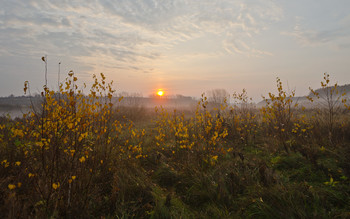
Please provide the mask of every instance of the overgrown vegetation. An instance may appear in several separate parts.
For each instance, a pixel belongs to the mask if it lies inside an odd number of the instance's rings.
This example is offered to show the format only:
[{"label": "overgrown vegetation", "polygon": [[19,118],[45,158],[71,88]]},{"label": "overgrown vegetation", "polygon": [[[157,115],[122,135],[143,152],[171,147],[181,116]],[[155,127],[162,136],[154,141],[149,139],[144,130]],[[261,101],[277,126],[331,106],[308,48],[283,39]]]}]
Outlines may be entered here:
[{"label": "overgrown vegetation", "polygon": [[[100,217],[123,218],[285,218],[350,218],[350,112],[347,97],[337,90],[337,85],[331,86],[327,73],[321,85],[325,90],[326,107],[319,106],[314,109],[306,109],[295,102],[294,91],[285,91],[281,81],[277,78],[277,94],[269,93],[265,107],[259,110],[253,107],[245,90],[233,95],[234,105],[229,104],[228,98],[217,98],[214,103],[203,94],[194,113],[174,111],[159,107],[149,116],[138,106],[134,111],[116,107],[116,102],[122,101],[122,97],[116,97],[112,82],[108,83],[104,75],[94,76],[94,82],[87,96],[77,85],[77,79],[71,71],[64,83],[60,84],[58,93],[45,86],[42,94],[43,102],[40,108],[34,108],[20,119],[0,118],[0,215],[12,218],[40,217],[89,218]],[[25,82],[24,92],[28,92],[29,83]],[[312,90],[313,96],[320,97],[320,93]]]}]

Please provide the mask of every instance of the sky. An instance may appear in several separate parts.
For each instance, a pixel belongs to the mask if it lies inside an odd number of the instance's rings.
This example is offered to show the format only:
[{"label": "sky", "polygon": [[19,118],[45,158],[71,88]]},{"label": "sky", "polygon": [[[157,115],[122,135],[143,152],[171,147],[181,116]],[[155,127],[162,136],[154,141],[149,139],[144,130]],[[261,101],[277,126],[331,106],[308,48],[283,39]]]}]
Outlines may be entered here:
[{"label": "sky", "polygon": [[341,84],[350,84],[350,1],[344,0],[161,0],[0,0],[0,96],[23,95],[23,83],[28,79],[32,93],[40,93],[45,82],[45,67],[41,57],[46,55],[48,63],[48,86],[52,89],[57,89],[58,67],[60,62],[61,79],[66,77],[69,71],[73,70],[81,83],[92,84],[92,74],[104,73],[108,80],[113,80],[115,89],[119,92],[123,91],[141,93],[145,96],[155,93],[158,89],[162,89],[169,95],[179,94],[198,97],[204,92],[214,89],[226,89],[229,93],[238,92],[245,88],[250,96],[257,101],[261,100],[261,95],[276,91],[276,77],[280,78],[288,90],[296,89],[297,96],[308,94],[308,87],[318,88],[324,72],[329,73],[333,82]]}]

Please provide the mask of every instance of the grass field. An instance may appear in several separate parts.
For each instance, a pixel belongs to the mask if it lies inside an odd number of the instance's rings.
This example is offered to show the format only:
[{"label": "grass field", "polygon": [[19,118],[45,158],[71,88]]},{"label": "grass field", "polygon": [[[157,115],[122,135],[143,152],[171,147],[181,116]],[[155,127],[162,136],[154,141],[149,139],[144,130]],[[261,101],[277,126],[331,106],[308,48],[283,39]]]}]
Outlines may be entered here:
[{"label": "grass field", "polygon": [[[233,95],[234,106],[225,100],[215,104],[203,94],[194,110],[171,110],[159,107],[153,110],[142,110],[116,106],[115,102],[121,102],[122,98],[116,99],[112,83],[108,83],[104,75],[94,77],[95,82],[87,95],[76,84],[77,79],[71,71],[65,82],[61,84],[60,91],[55,92],[45,87],[42,93],[44,103],[21,118],[12,119],[4,117],[0,118],[0,216],[12,218],[234,218],[350,218],[350,110],[346,97],[329,82],[329,77],[326,73],[321,85],[325,92],[321,95],[312,89],[313,96],[308,96],[311,102],[319,98],[325,101],[324,107],[304,109],[293,99],[295,92],[286,92],[281,82],[277,78],[277,93],[271,92],[265,99],[266,105],[260,109],[253,107],[250,103],[246,91]],[[23,91],[28,92],[28,81]]]}]

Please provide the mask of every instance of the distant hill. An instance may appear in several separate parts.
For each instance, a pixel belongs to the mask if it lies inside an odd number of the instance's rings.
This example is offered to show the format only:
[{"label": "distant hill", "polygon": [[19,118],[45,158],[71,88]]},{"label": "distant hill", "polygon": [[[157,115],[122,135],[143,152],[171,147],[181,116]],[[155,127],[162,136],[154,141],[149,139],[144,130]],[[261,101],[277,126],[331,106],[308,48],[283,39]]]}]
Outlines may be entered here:
[{"label": "distant hill", "polygon": [[[324,88],[319,88],[314,91],[320,94],[320,99],[313,98],[315,102],[311,103],[307,98],[308,97],[314,97],[314,96],[311,91],[308,95],[304,96],[297,96],[293,98],[293,102],[297,103],[305,107],[313,107],[318,106],[324,102],[324,99],[322,99],[322,95],[323,97],[326,93],[327,89],[334,89],[334,86],[330,86],[332,87]],[[350,84],[345,84],[347,85],[341,85],[337,86],[338,94],[338,95],[342,95],[342,93],[346,92],[345,98],[350,98]],[[263,100],[256,104],[259,107],[265,106],[266,102]],[[333,98],[336,98],[336,94],[335,95],[334,93]]]},{"label": "distant hill", "polygon": [[[339,93],[341,93],[345,92],[346,94],[350,94],[350,84],[345,84],[347,85],[343,85],[337,86],[337,91],[338,89]],[[334,86],[330,86],[332,87],[324,88],[320,88],[315,90],[315,92],[319,93],[321,95],[325,94],[328,88],[330,91],[330,89],[334,89]],[[309,94],[309,96],[312,96],[313,95],[311,91]]]},{"label": "distant hill", "polygon": [[30,97],[31,96],[15,96],[11,95],[7,97],[0,97],[0,107],[9,107],[30,106],[31,104],[31,102],[36,103],[41,101],[42,99],[43,98],[39,95]]},{"label": "distant hill", "polygon": [[11,95],[7,97],[0,97],[0,116],[4,116],[9,115],[12,117],[21,117],[22,113],[26,113],[30,110],[30,106],[33,104],[34,106],[39,105],[42,99],[39,95],[33,97],[23,96],[15,96]]}]

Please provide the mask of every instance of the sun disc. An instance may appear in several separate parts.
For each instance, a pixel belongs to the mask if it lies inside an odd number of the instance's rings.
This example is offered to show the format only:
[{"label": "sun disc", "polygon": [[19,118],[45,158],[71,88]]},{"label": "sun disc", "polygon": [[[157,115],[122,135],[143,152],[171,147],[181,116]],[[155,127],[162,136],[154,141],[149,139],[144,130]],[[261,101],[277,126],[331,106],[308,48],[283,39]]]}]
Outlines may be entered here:
[{"label": "sun disc", "polygon": [[157,92],[158,97],[159,96],[163,96],[164,95],[164,91],[161,90]]}]

